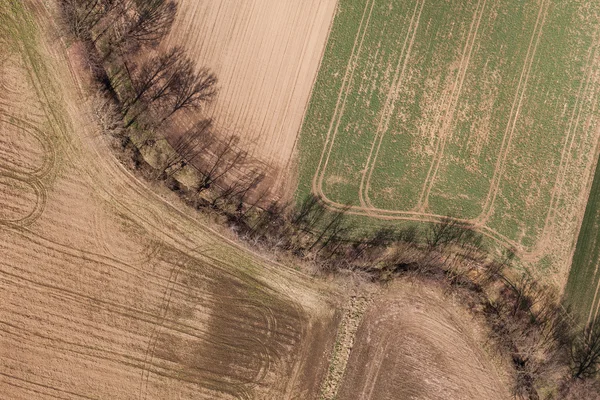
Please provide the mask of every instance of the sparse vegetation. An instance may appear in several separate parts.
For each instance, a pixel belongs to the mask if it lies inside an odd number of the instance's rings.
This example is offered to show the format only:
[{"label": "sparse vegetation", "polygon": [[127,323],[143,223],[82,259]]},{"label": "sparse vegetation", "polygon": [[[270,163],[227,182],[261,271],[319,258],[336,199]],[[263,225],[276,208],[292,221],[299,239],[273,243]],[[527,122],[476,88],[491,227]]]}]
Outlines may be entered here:
[{"label": "sparse vegetation", "polygon": [[[600,87],[593,77],[598,67],[596,32],[599,23],[600,8],[587,2],[558,2],[553,0],[525,3],[514,0],[491,1],[429,2],[399,0],[379,1],[341,1],[300,136],[300,194],[315,193],[332,209],[348,203],[357,224],[398,224],[438,222],[448,216],[473,225],[499,247],[514,247],[531,264],[531,268],[563,285],[567,278],[574,238],[578,231],[589,178],[596,162],[597,129],[600,118],[594,94]],[[564,110],[556,112],[553,104],[563,104]]]}]

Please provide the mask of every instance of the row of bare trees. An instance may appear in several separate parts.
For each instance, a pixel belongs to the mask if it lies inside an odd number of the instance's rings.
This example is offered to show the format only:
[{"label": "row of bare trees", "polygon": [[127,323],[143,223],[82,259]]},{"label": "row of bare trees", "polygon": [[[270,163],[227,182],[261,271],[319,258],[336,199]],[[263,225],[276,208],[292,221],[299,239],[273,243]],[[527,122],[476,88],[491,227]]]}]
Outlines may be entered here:
[{"label": "row of bare trees", "polygon": [[213,99],[216,93],[216,76],[206,68],[196,68],[195,64],[180,47],[163,50],[158,46],[164,37],[169,33],[178,8],[173,0],[60,0],[65,21],[73,34],[87,44],[87,48],[92,52],[94,67],[103,69],[108,79],[106,86],[113,91],[120,105],[126,128],[143,120],[142,129],[158,129],[176,114],[187,109],[200,111],[202,107]]},{"label": "row of bare trees", "polygon": [[[243,202],[259,185],[265,174],[256,167],[242,173],[249,156],[247,152],[238,148],[238,138],[234,135],[222,135],[214,131],[210,121],[202,117],[202,110],[216,95],[217,78],[208,68],[198,68],[181,47],[162,49],[159,44],[171,29],[177,10],[176,4],[171,0],[61,0],[64,18],[72,33],[86,44],[94,68],[101,70],[98,76],[115,99],[123,122],[122,134],[128,135],[130,129],[135,129],[144,139],[138,148],[157,142],[157,137],[168,138],[173,151],[168,153],[159,175],[168,179],[187,166],[193,166],[202,174],[196,189],[196,195],[211,189],[211,202],[213,207],[227,199],[235,198],[237,203]],[[186,116],[198,121],[182,132],[171,123],[174,117],[185,110],[194,111]]]},{"label": "row of bare trees", "polygon": [[[402,274],[412,274],[444,282],[454,289],[467,292],[477,308],[481,308],[498,342],[511,357],[515,368],[515,396],[526,399],[537,399],[537,390],[567,367],[572,377],[561,389],[564,396],[585,390],[600,368],[600,319],[578,330],[553,289],[539,284],[526,270],[516,274],[514,252],[507,251],[503,257],[489,262],[482,236],[472,227],[449,218],[423,229],[412,226],[402,228],[382,227],[366,233],[365,228],[355,226],[347,216],[346,209],[328,210],[316,196],[308,196],[297,204],[284,204],[268,201],[268,189],[263,186],[265,174],[261,167],[249,168],[249,154],[238,147],[238,138],[234,135],[218,135],[210,120],[199,117],[190,128],[170,135],[170,151],[156,174],[168,182],[189,203],[197,207],[209,206],[222,212],[239,235],[253,244],[310,260],[326,271],[348,270],[359,271],[374,280],[386,280]],[[106,87],[112,91],[116,110],[122,125],[111,129],[123,136],[131,129],[150,133],[140,147],[157,143],[155,132],[171,130],[173,117],[185,110],[200,112],[215,97],[217,79],[208,69],[196,67],[180,47],[158,51],[160,42],[170,30],[176,13],[176,4],[171,0],[60,0],[69,29],[86,44],[96,65],[109,80]],[[191,164],[201,173],[195,188],[182,188],[173,177]]]},{"label": "row of bare trees", "polygon": [[253,220],[244,220],[245,228],[240,230],[250,241],[314,260],[322,269],[331,270],[347,269],[359,271],[374,280],[385,280],[407,274],[442,282],[470,299],[472,308],[483,313],[496,342],[505,354],[509,355],[514,367],[514,395],[520,399],[539,399],[539,391],[551,388],[552,398],[559,399],[573,387],[578,391],[595,390],[594,381],[600,369],[600,318],[581,329],[573,314],[562,303],[560,297],[554,287],[542,284],[517,261],[514,250],[506,250],[502,255],[491,260],[485,247],[483,238],[472,226],[447,218],[424,229],[408,226],[404,228],[382,227],[368,233],[351,223],[343,210],[329,211],[316,196],[308,196],[296,207],[286,207],[274,203]]},{"label": "row of bare trees", "polygon": [[83,40],[88,40],[103,47],[104,56],[105,60],[115,53],[134,53],[146,46],[156,46],[169,31],[173,23],[177,8],[174,0],[60,0],[65,19],[71,31],[77,37]]},{"label": "row of bare trees", "polygon": [[[164,161],[155,175],[169,181],[170,187],[179,191],[181,187],[174,177],[184,168],[193,166],[201,176],[193,192],[195,204],[206,204],[207,200],[213,208],[222,205],[235,205],[236,209],[243,211],[243,205],[256,195],[266,175],[262,167],[250,165],[250,154],[239,147],[239,138],[233,134],[224,134],[215,130],[210,120],[202,117],[204,107],[216,96],[217,78],[208,68],[198,68],[181,47],[165,48],[159,44],[170,30],[177,11],[176,4],[171,0],[60,0],[65,21],[71,32],[85,44],[92,70],[100,71],[95,76],[110,93],[122,122],[122,129],[110,129],[122,135],[123,146],[133,146],[129,139],[132,132],[136,132],[136,152],[166,139],[173,151],[164,151],[160,158]],[[174,117],[187,110],[185,120],[193,121],[188,128],[174,124]]]}]

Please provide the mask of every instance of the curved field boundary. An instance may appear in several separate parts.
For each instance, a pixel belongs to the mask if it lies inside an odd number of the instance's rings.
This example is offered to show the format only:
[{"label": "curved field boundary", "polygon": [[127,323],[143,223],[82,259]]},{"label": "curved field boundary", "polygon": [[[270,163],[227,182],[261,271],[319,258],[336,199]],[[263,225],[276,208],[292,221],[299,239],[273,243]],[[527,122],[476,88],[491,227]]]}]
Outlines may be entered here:
[{"label": "curved field boundary", "polygon": [[[386,126],[394,107],[392,95],[388,95],[377,131],[361,181],[359,196],[360,205],[348,207],[327,197],[322,187],[328,163],[334,144],[341,117],[344,112],[346,100],[360,53],[366,30],[368,26],[374,2],[367,1],[355,39],[352,52],[338,97],[334,114],[327,133],[318,167],[313,177],[312,190],[323,202],[325,206],[333,210],[347,210],[348,215],[366,216],[386,220],[398,220],[437,223],[449,217],[443,215],[425,212],[428,195],[432,187],[447,139],[451,134],[449,130],[475,43],[487,0],[480,0],[477,5],[460,62],[460,65],[445,114],[442,120],[442,131],[446,134],[436,143],[436,152],[422,192],[419,209],[412,211],[390,210],[378,208],[372,205],[368,193],[370,186],[370,179],[377,160],[377,155],[385,132],[378,129]],[[540,4],[535,24],[529,44],[501,147],[495,170],[482,214],[473,219],[450,218],[456,222],[474,226],[479,232],[503,246],[513,248],[530,255],[539,252],[539,244],[527,247],[485,225],[493,210],[493,204],[498,192],[511,142],[533,64],[545,21],[550,5],[549,0],[543,0]],[[411,30],[416,30],[414,21],[416,9],[415,7],[405,43],[411,34]],[[557,201],[552,201],[547,214],[554,214]],[[400,84],[403,71],[401,69],[392,91]],[[565,141],[564,147],[572,147],[573,141],[571,132],[570,139]],[[543,232],[547,232],[548,224],[544,224]],[[565,178],[557,179],[561,186]],[[561,172],[566,173],[567,167],[563,166]],[[563,147],[563,154],[569,153]],[[594,63],[593,55],[589,62]]]},{"label": "curved field boundary", "polygon": [[[139,388],[150,397],[161,396],[153,391],[169,380],[186,390],[208,398],[292,398],[300,387],[289,386],[287,371],[297,367],[297,384],[303,389],[307,386],[305,375],[314,353],[303,353],[301,365],[295,357],[298,348],[310,349],[307,333],[322,306],[316,302],[318,290],[307,284],[303,274],[267,260],[267,256],[246,252],[244,247],[207,226],[202,216],[191,215],[184,205],[170,203],[164,194],[154,191],[125,169],[110,151],[108,140],[91,132],[95,127],[86,124],[84,99],[71,82],[63,58],[58,58],[56,64],[46,63],[46,55],[62,57],[65,50],[61,45],[42,49],[50,54],[35,54],[36,48],[31,48],[32,66],[31,76],[43,110],[48,114],[48,140],[55,140],[61,156],[58,171],[53,177],[57,188],[61,182],[70,190],[82,189],[82,196],[92,203],[105,201],[146,231],[152,243],[160,243],[159,261],[143,265],[134,265],[107,254],[91,240],[71,241],[74,236],[93,232],[93,210],[84,206],[60,229],[74,227],[61,237],[44,228],[66,215],[70,204],[61,202],[71,193],[67,190],[50,190],[52,203],[39,224],[29,228],[10,222],[0,229],[10,240],[0,245],[0,254],[5,250],[14,256],[0,257],[3,283],[20,296],[39,293],[39,298],[28,309],[41,315],[45,323],[48,309],[61,319],[61,325],[45,339],[34,339],[14,353],[39,351],[45,357],[55,352],[64,355],[64,360],[79,360],[86,357],[127,368],[133,378],[129,395],[137,396]],[[97,314],[88,319],[88,310],[113,317],[105,330],[109,335],[115,332],[134,333],[136,345],[112,353],[113,346],[123,346],[131,338],[124,338],[118,343],[102,340],[96,348],[83,346],[94,341],[87,337],[75,343],[64,345],[62,329],[80,327],[87,332],[94,331]],[[226,361],[230,358],[245,369],[233,372],[217,358],[215,363],[207,363],[202,359],[173,364],[171,359],[164,358],[164,345],[169,337],[176,337],[182,355],[186,355],[191,343],[202,349],[210,347]],[[69,389],[77,385],[63,384],[61,365],[57,368],[53,365],[52,371],[31,379]],[[14,307],[14,315],[21,315],[14,331],[38,330],[38,324],[18,307]],[[107,284],[106,275],[134,280],[128,283],[121,279],[114,282],[117,289],[113,295],[96,284]],[[112,391],[110,381],[94,381],[94,388],[79,386],[80,393],[89,394],[104,387]],[[207,325],[180,316],[190,309],[211,319]],[[97,266],[96,261],[103,266],[84,271],[85,281],[76,279],[83,263]],[[193,262],[193,268],[172,271],[173,261]],[[38,271],[34,263],[22,262],[25,258],[51,260]],[[138,289],[143,296],[122,301],[127,289]],[[18,366],[26,363],[18,361],[6,368],[10,375],[20,376]],[[73,305],[64,309],[78,312],[63,317],[59,305]],[[61,79],[66,77],[62,90],[55,91],[53,84]],[[214,257],[205,254],[199,244],[212,247]],[[88,373],[65,364],[65,370],[78,374]],[[217,281],[218,285],[202,291],[207,280]],[[58,66],[45,77],[45,65]],[[202,303],[207,308],[192,309],[195,303]],[[21,343],[13,333],[10,342]],[[133,321],[132,325],[121,325],[121,321]],[[70,397],[65,393],[56,393],[56,397]],[[43,22],[53,23],[47,12],[47,16]],[[198,288],[193,282],[204,279]],[[67,279],[55,273],[60,269]],[[24,397],[37,397],[28,391]],[[64,104],[57,97],[64,95]],[[268,387],[270,396],[263,396]],[[191,373],[182,368],[192,367]]]},{"label": "curved field boundary", "polygon": [[[492,360],[480,346],[484,338],[479,335],[477,324],[463,322],[466,309],[437,291],[414,291],[418,282],[408,281],[389,288],[375,299],[364,312],[354,338],[349,364],[338,394],[338,399],[409,398],[438,393],[445,388],[444,396],[435,396],[427,398],[452,398],[456,395],[466,399],[508,399],[507,387],[500,374],[502,370],[495,367]],[[441,357],[448,361],[440,363],[439,352],[442,348],[449,353]],[[399,385],[395,382],[411,382],[422,380],[423,384]],[[424,342],[425,353],[418,348]],[[465,359],[469,361],[467,367],[464,363]],[[405,338],[412,338],[407,343]],[[410,285],[406,289],[402,285]]]}]

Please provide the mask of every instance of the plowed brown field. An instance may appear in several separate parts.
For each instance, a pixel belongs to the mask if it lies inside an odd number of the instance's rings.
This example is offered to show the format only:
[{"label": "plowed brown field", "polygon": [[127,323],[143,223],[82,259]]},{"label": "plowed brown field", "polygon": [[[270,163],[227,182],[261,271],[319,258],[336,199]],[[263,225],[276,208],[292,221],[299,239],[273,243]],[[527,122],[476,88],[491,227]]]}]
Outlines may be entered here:
[{"label": "plowed brown field", "polygon": [[[335,287],[268,260],[213,230],[205,219],[179,203],[172,193],[139,180],[116,159],[106,136],[98,129],[92,110],[93,97],[84,95],[87,72],[78,61],[78,46],[67,47],[58,33],[53,2],[11,0],[0,4],[0,399],[274,399],[315,399],[321,396],[328,372],[342,366],[346,371],[340,391],[341,398],[398,398],[398,394],[426,399],[503,399],[503,388],[476,336],[469,316],[454,305],[447,306],[437,292],[416,286],[412,292],[400,286],[370,305],[357,331],[361,313],[352,310],[367,304],[355,300],[344,312],[340,293]],[[336,338],[347,336],[356,349],[334,353]]]},{"label": "plowed brown field", "polygon": [[335,331],[334,290],[241,248],[215,232],[189,210],[179,207],[169,193],[156,192],[132,176],[113,156],[106,137],[95,127],[87,99],[76,82],[84,81],[78,73],[80,66],[68,61],[75,49],[66,50],[54,26],[46,26],[57,17],[39,1],[12,0],[0,2],[0,217],[0,399],[266,399],[315,398],[334,339],[328,332]]},{"label": "plowed brown field", "polygon": [[371,304],[367,310],[357,331],[345,376],[338,393],[337,400],[395,399],[432,400],[498,400],[511,398],[500,369],[492,360],[491,354],[483,350],[483,337],[466,311],[439,291],[417,283],[411,284],[397,282]]},{"label": "plowed brown field", "polygon": [[280,178],[291,156],[318,69],[338,0],[255,0],[243,1],[217,0],[211,1],[179,0],[179,9],[173,30],[167,41],[168,45],[183,45],[197,61],[198,65],[210,67],[218,76],[220,92],[210,110],[220,131],[239,134],[242,138],[242,145],[250,149],[255,157],[273,168],[274,179]]}]

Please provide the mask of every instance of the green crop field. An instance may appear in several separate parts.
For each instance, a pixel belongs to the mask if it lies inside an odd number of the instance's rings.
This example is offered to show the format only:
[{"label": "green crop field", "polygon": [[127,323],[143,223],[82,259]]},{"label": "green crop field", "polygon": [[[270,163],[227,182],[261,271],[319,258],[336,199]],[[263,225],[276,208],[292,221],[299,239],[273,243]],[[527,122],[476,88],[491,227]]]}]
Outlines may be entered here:
[{"label": "green crop field", "polygon": [[482,233],[503,246],[515,247],[521,259],[563,285],[566,280],[596,161],[599,133],[598,90],[600,86],[600,3],[585,1],[455,0],[341,0],[301,132],[299,197],[309,192],[317,193],[331,209],[351,204],[350,213],[375,219],[435,222],[445,215],[474,224]]},{"label": "green crop field", "polygon": [[581,229],[573,258],[573,262],[566,289],[567,301],[579,315],[584,324],[590,322],[596,318],[600,311],[600,185],[600,164],[598,164]]}]

